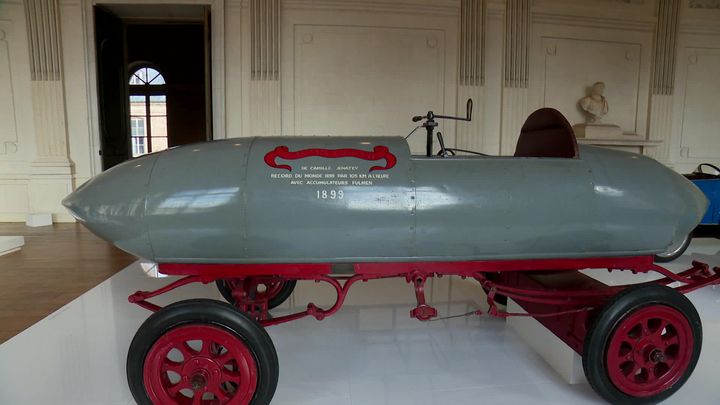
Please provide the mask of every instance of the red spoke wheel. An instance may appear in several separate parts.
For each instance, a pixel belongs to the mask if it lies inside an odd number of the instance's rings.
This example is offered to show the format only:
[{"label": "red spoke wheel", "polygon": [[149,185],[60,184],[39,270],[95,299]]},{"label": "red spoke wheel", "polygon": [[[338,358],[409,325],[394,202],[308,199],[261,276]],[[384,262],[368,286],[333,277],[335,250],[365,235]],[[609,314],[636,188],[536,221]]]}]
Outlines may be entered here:
[{"label": "red spoke wheel", "polygon": [[266,281],[250,278],[245,279],[220,279],[216,281],[217,288],[223,297],[231,304],[236,305],[236,301],[233,295],[233,291],[239,291],[243,293],[254,301],[267,300],[269,310],[279,306],[287,300],[294,290],[296,284],[296,280],[266,280]]},{"label": "red spoke wheel", "polygon": [[589,382],[595,391],[613,404],[637,404],[654,403],[664,400],[680,388],[691,374],[698,360],[702,343],[702,327],[698,314],[691,302],[682,294],[669,287],[657,285],[643,285],[626,289],[611,299],[596,315],[586,337],[583,360],[584,371]]},{"label": "red spoke wheel", "polygon": [[139,329],[129,349],[127,365],[127,376],[130,389],[136,401],[140,404],[223,405],[268,404],[273,397],[278,378],[278,360],[273,344],[264,329],[256,322],[226,303],[210,300],[187,300],[169,306],[152,315]]}]

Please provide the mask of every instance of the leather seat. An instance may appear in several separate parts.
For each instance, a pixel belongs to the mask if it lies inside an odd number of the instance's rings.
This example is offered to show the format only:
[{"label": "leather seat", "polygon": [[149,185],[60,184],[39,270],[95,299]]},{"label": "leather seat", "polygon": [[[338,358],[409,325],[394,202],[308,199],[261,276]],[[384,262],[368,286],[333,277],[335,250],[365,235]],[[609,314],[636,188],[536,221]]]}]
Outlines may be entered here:
[{"label": "leather seat", "polygon": [[564,116],[558,111],[552,108],[543,108],[535,111],[528,117],[523,126],[518,140],[514,156],[519,157],[539,157],[562,158],[578,158],[578,148],[576,138],[573,129]]}]

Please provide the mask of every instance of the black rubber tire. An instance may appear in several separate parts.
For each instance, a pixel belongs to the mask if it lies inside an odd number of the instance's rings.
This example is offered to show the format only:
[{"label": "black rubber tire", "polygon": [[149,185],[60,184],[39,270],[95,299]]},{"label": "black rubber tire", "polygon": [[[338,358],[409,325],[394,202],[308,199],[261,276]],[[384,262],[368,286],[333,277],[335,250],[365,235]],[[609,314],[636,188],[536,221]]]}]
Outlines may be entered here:
[{"label": "black rubber tire", "polygon": [[152,405],[144,386],[143,373],[145,359],[153,344],[168,331],[178,326],[190,324],[211,324],[228,330],[242,340],[255,358],[258,374],[257,387],[251,405],[264,405],[269,404],[274,395],[278,380],[279,365],[275,348],[271,339],[263,327],[245,314],[226,303],[208,299],[193,299],[178,302],[164,308],[150,316],[139,328],[130,346],[127,359],[126,371],[129,388],[136,402],[140,405]]},{"label": "black rubber tire", "polygon": [[[652,404],[663,401],[679,389],[687,380],[692,373],[697,363],[701,351],[702,341],[702,324],[696,309],[687,297],[671,288],[664,286],[651,284],[631,287],[624,290],[613,297],[596,313],[586,336],[584,344],[583,366],[586,378],[595,392],[612,404]],[[661,393],[648,397],[635,397],[627,395],[619,390],[612,382],[608,375],[606,363],[606,353],[609,343],[609,339],[622,319],[636,310],[654,304],[660,304],[674,308],[684,315],[690,326],[694,342],[694,351],[691,356],[690,362],[685,372],[675,384]]]},{"label": "black rubber tire", "polygon": [[[290,297],[296,286],[297,280],[285,280],[281,291],[274,297],[268,301],[268,309],[272,309],[281,305]],[[219,291],[225,300],[232,305],[236,305],[231,290],[224,279],[218,279],[216,282],[216,286]]]},{"label": "black rubber tire", "polygon": [[665,256],[661,255],[654,255],[654,262],[664,263],[673,261],[680,257],[688,248],[692,240],[692,232],[684,239],[682,245],[673,253]]}]

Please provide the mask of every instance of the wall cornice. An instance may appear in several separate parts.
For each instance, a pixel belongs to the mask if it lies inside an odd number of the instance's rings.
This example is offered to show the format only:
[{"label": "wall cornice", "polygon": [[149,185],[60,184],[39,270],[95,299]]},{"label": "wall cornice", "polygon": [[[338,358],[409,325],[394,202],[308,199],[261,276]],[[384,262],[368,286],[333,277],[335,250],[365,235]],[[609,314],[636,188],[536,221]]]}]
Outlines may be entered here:
[{"label": "wall cornice", "polygon": [[284,8],[341,11],[356,11],[402,13],[445,15],[458,15],[460,8],[460,0],[448,0],[432,1],[428,0],[406,1],[396,1],[388,2],[372,0],[283,0],[281,6]]},{"label": "wall cornice", "polygon": [[583,16],[563,14],[559,14],[552,12],[534,10],[533,13],[533,22],[537,23],[558,24],[568,26],[575,26],[591,28],[616,29],[628,30],[646,32],[652,32],[655,28],[656,22],[655,18],[644,18],[640,20],[634,19],[622,19],[617,17],[591,16],[587,15]]}]

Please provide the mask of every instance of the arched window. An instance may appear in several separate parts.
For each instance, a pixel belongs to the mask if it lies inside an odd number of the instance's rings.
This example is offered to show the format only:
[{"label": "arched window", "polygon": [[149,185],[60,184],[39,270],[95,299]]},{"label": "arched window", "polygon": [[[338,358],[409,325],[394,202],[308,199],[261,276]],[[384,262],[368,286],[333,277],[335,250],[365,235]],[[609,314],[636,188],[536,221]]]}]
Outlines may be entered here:
[{"label": "arched window", "polygon": [[148,153],[160,151],[168,148],[167,114],[165,80],[159,71],[151,67],[140,67],[131,74],[129,81],[130,125],[132,156],[136,157]]}]

